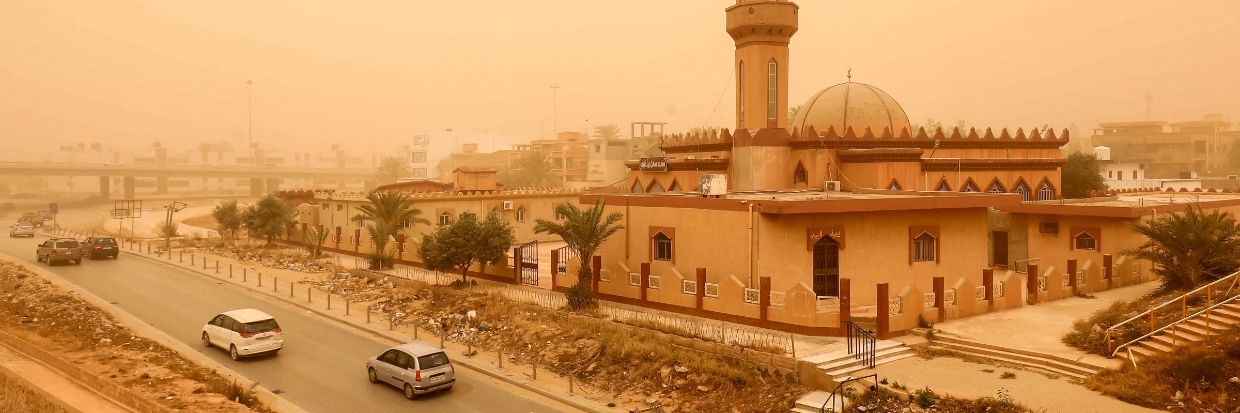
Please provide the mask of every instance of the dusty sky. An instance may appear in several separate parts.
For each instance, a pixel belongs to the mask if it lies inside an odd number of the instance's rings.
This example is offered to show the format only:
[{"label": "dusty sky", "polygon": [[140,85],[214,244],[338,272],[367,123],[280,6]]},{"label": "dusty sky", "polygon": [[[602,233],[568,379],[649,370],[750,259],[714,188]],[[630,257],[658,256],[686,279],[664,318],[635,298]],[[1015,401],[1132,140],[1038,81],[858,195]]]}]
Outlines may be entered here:
[{"label": "dusty sky", "polygon": [[[359,150],[394,149],[415,132],[442,128],[522,134],[532,138],[552,131],[552,85],[558,85],[559,129],[577,130],[614,121],[627,132],[629,121],[668,121],[668,132],[703,126],[733,126],[732,42],[723,29],[726,0],[346,1],[5,0],[0,7],[0,141],[7,143],[101,142],[110,147],[133,147],[156,139],[187,148],[204,141],[229,140],[243,148],[246,137],[246,79],[253,79],[254,140],[268,146],[306,142],[299,150],[319,151],[334,143],[359,146]],[[916,124],[929,116],[946,122],[961,118],[973,125],[1065,128],[1073,121],[1085,131],[1102,121],[1144,120],[1146,91],[1152,93],[1154,119],[1197,120],[1203,113],[1223,113],[1230,122],[1240,119],[1240,2],[1232,0],[1150,1],[1089,0],[989,1],[802,1],[799,30],[792,42],[790,96],[800,103],[822,88],[844,81],[847,67],[853,67],[853,80],[879,86],[898,100]]]}]

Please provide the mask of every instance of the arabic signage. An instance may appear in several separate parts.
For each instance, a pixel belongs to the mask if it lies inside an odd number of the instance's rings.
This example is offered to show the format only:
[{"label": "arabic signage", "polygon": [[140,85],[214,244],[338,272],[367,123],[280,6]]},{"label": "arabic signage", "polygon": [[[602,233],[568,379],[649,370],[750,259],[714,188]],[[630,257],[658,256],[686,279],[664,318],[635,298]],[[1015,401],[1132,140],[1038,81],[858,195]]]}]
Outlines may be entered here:
[{"label": "arabic signage", "polygon": [[807,250],[813,251],[814,245],[824,237],[829,237],[839,244],[839,248],[842,249],[845,247],[845,242],[844,227],[840,226],[834,227],[815,227],[807,228]]},{"label": "arabic signage", "polygon": [[639,171],[646,172],[668,172],[668,167],[667,158],[663,157],[657,157],[655,158],[641,158],[639,162]]}]

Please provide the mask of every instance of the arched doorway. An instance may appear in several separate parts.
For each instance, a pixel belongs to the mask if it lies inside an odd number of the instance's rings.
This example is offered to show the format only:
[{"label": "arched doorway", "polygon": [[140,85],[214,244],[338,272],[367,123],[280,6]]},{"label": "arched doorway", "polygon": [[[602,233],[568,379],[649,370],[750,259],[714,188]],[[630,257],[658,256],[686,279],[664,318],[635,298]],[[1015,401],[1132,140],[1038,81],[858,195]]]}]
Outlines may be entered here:
[{"label": "arched doorway", "polygon": [[839,296],[839,245],[833,238],[824,236],[814,245],[813,256],[813,290],[817,296]]}]

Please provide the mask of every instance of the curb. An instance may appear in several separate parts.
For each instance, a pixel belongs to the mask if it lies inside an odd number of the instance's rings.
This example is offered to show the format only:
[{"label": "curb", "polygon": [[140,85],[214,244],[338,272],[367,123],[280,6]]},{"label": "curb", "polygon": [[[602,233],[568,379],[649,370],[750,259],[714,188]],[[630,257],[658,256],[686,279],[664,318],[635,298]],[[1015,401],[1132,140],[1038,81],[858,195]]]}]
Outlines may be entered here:
[{"label": "curb", "polygon": [[[454,358],[453,361],[465,367],[495,379],[503,381],[539,395],[585,412],[594,413],[614,413],[610,410],[601,410],[596,407],[588,406],[550,391],[533,386],[521,380],[514,379],[475,365],[469,358],[463,359]],[[341,324],[366,332],[383,339],[398,343],[406,343],[410,341],[364,325],[354,323],[297,302],[287,300],[282,297],[269,294],[264,290],[260,290],[243,284],[229,282],[229,284],[272,298]],[[205,274],[192,267],[172,266],[179,269],[187,270],[191,273],[218,281],[215,277],[209,274]],[[164,262],[153,257],[121,250],[127,254],[158,262]]]},{"label": "curb", "polygon": [[[16,382],[21,386],[44,398],[50,403],[60,407],[69,413],[85,413],[80,410],[70,405],[54,395],[35,384],[19,374],[0,364],[0,375]],[[116,404],[132,411],[128,406],[112,401]],[[98,394],[95,390],[87,387],[88,391]],[[17,352],[9,348],[10,351]],[[106,398],[106,396],[99,395],[102,397]]]}]

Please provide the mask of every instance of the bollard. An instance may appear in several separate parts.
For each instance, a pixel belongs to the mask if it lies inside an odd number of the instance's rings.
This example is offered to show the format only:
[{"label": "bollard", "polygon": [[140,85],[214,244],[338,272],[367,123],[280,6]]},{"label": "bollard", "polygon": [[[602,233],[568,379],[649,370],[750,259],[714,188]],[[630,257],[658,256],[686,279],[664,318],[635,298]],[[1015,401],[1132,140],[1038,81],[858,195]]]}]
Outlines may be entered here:
[{"label": "bollard", "polygon": [[331,309],[331,295],[330,291],[328,292],[327,293],[327,305],[326,309],[329,310]]},{"label": "bollard", "polygon": [[501,348],[497,348],[498,362],[498,370],[503,370],[503,363],[502,346]]},{"label": "bollard", "polygon": [[312,286],[308,285],[307,288],[307,302],[310,303],[312,302]]},{"label": "bollard", "polygon": [[290,282],[290,288],[289,286],[290,295],[290,299],[294,298],[294,283],[292,282]]},{"label": "bollard", "polygon": [[204,257],[203,266],[203,270],[207,270],[208,268],[208,261],[207,257]]},{"label": "bollard", "polygon": [[179,262],[182,263],[183,263],[183,250],[179,251]]},{"label": "bollard", "polygon": [[262,277],[261,273],[262,272],[258,273],[257,287],[262,287]]},{"label": "bollard", "polygon": [[472,341],[471,341],[467,343],[467,358],[472,359],[473,352],[472,349]]},{"label": "bollard", "polygon": [[220,272],[219,273],[220,266],[218,258],[217,261],[215,268],[215,274],[219,274]]},{"label": "bollard", "polygon": [[369,308],[367,308],[366,313],[366,324],[370,324],[371,322],[371,313],[369,310]]},{"label": "bollard", "polygon": [[243,268],[243,282],[247,282],[248,272],[248,268]]},{"label": "bollard", "polygon": [[229,278],[233,278],[233,264],[230,263],[229,268]]},{"label": "bollard", "polygon": [[346,298],[346,316],[350,316],[351,302],[350,300]]},{"label": "bollard", "polygon": [[414,339],[417,340],[418,338],[418,333],[419,327],[415,322],[414,327]]},{"label": "bollard", "polygon": [[442,330],[439,334],[440,342],[440,346],[439,344],[440,349],[444,349],[445,348],[444,343],[444,336],[446,335]]},{"label": "bollard", "polygon": [[278,277],[273,277],[272,286],[273,284],[273,292],[278,292]]},{"label": "bollard", "polygon": [[[389,331],[392,331],[393,329],[393,320],[389,314]],[[416,324],[415,326],[415,340],[416,338]]]},{"label": "bollard", "polygon": [[532,370],[533,374],[532,375],[532,380],[535,381],[537,380],[537,360],[535,359],[532,363]]},{"label": "bollard", "polygon": [[574,393],[573,389],[574,385],[573,379],[574,379],[573,375],[570,373],[568,378],[569,380],[568,395],[572,396]]},{"label": "bollard", "polygon": [[150,243],[147,243],[147,251],[148,255],[152,253],[151,252]]}]

